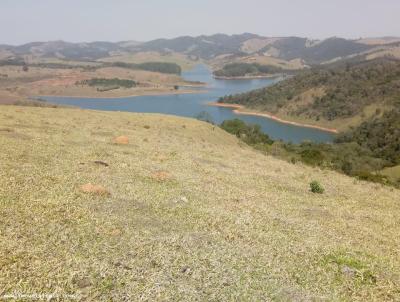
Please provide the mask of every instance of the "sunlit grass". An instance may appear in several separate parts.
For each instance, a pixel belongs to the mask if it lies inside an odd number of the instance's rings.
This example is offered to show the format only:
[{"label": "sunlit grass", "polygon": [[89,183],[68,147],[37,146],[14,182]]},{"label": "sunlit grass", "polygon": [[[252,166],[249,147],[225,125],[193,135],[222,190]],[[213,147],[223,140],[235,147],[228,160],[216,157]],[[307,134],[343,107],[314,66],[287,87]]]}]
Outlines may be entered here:
[{"label": "sunlit grass", "polygon": [[[242,301],[253,300],[300,301],[305,300],[389,301],[399,299],[400,243],[400,194],[398,190],[356,180],[336,173],[288,163],[258,153],[217,127],[194,120],[156,115],[99,112],[74,109],[33,108],[0,106],[0,296],[11,292],[75,294],[83,300],[105,301],[166,300],[235,300]],[[312,194],[308,183],[317,179],[325,188],[324,194]],[[101,186],[111,195],[82,190],[85,184]],[[116,144],[114,139],[120,136],[129,137],[129,144]]]}]

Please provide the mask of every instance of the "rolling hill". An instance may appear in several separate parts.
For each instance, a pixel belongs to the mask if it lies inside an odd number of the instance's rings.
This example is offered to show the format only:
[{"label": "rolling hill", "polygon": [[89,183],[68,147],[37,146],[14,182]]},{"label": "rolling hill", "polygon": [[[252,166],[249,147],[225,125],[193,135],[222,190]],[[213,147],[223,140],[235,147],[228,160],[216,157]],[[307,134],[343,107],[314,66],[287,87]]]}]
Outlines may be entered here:
[{"label": "rolling hill", "polygon": [[239,104],[240,110],[267,113],[284,120],[305,124],[333,128],[340,130],[334,144],[314,144],[310,142],[305,142],[299,145],[290,145],[278,143],[271,149],[267,144],[261,147],[265,151],[293,161],[300,160],[306,163],[323,167],[328,166],[349,175],[374,181],[399,185],[400,175],[396,175],[397,167],[400,163],[400,95],[400,61],[388,58],[354,63],[344,63],[315,68],[301,72],[294,76],[269,87],[237,95],[232,95],[220,98],[219,103]]},{"label": "rolling hill", "polygon": [[[90,111],[62,108],[57,109],[0,106],[0,218],[0,294],[25,293],[51,293],[58,300],[106,301],[141,300],[203,300],[346,301],[396,301],[399,297],[400,246],[399,190],[350,178],[332,171],[284,162],[256,151],[222,130],[211,125],[194,120],[161,115]],[[310,181],[318,181],[325,189],[324,195],[310,192]]]},{"label": "rolling hill", "polygon": [[399,107],[400,71],[400,61],[395,59],[387,58],[343,64],[336,64],[314,68],[304,71],[273,86],[239,95],[228,96],[220,99],[220,102],[244,105],[248,108],[256,110],[269,112],[283,118],[306,121],[313,124],[345,130],[352,126],[357,126],[362,122],[374,115],[379,115],[387,109]]},{"label": "rolling hill", "polygon": [[109,57],[112,53],[125,50],[125,49],[138,44],[134,42],[122,42],[118,43],[106,42],[77,43],[73,43],[61,41],[52,41],[48,42],[35,42],[17,46],[4,45],[0,46],[0,50],[7,50],[15,56],[22,56],[33,55],[38,57],[53,58],[58,58],[72,60],[95,60],[106,57]]}]

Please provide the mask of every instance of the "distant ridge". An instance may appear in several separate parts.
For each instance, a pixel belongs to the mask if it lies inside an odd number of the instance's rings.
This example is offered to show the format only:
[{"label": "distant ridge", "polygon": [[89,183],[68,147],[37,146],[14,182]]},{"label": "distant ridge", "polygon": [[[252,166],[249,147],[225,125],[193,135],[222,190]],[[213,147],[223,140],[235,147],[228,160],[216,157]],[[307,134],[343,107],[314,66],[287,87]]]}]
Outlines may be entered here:
[{"label": "distant ridge", "polygon": [[203,35],[195,37],[189,36],[184,36],[171,39],[158,39],[146,42],[127,41],[115,42],[108,42],[102,41],[83,43],[72,43],[63,41],[33,42],[18,46],[0,45],[0,52],[7,52],[14,56],[34,55],[38,57],[53,57],[72,60],[95,60],[112,56],[117,53],[157,52],[162,54],[169,53],[180,53],[196,59],[211,60],[217,59],[222,56],[228,56],[239,57],[249,55],[257,55],[286,60],[301,59],[307,64],[316,64],[372,52],[379,50],[397,47],[400,42],[400,38],[393,37],[367,38],[356,40],[350,40],[338,37],[334,37],[323,40],[315,40],[299,37],[265,37],[250,33],[232,35],[221,34]]}]

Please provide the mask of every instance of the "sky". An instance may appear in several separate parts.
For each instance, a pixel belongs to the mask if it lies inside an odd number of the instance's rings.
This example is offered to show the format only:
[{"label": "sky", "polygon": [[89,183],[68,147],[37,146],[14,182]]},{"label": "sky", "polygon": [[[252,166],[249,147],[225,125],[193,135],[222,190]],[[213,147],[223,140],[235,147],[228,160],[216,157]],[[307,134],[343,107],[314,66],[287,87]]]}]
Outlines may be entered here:
[{"label": "sky", "polygon": [[185,35],[197,35],[218,33],[235,34],[249,32],[267,36],[298,36],[319,39],[335,36],[350,38],[385,36],[400,36],[400,0],[252,0],[79,0],[0,0],[0,44],[10,44],[15,45],[35,41],[63,40],[72,42],[109,41],[123,41],[127,40],[146,41],[158,38],[170,38]]}]

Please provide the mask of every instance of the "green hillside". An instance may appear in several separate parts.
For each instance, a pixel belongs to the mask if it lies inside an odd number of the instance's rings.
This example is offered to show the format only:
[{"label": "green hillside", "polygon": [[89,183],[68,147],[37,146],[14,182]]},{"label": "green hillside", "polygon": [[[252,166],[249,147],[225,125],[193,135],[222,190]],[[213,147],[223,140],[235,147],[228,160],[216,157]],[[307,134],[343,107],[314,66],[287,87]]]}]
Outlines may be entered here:
[{"label": "green hillside", "polygon": [[295,76],[270,87],[238,95],[222,97],[218,102],[240,104],[252,109],[269,112],[282,117],[287,117],[297,120],[304,120],[314,124],[333,127],[337,126],[341,131],[350,125],[357,126],[372,116],[381,114],[384,110],[399,106],[400,102],[399,92],[400,86],[400,60],[381,59],[373,61],[328,67],[320,67],[302,72]]},{"label": "green hillside", "polygon": [[231,63],[226,65],[222,69],[214,71],[214,76],[221,77],[237,77],[254,76],[258,76],[276,74],[281,73],[285,70],[279,67],[268,65],[263,65],[255,63],[251,64],[247,63]]},{"label": "green hillside", "polygon": [[361,146],[373,151],[376,157],[380,157],[390,161],[393,164],[400,164],[400,107],[392,110],[388,111],[381,115],[368,120],[360,125],[360,126],[345,133],[338,138],[338,142],[356,142]]}]

